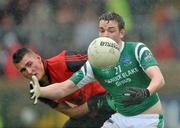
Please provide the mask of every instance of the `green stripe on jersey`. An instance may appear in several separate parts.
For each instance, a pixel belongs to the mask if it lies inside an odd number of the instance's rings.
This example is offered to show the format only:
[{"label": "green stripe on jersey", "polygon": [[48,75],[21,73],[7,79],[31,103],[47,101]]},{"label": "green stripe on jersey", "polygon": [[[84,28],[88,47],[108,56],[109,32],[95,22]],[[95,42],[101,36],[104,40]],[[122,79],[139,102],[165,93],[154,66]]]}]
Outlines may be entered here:
[{"label": "green stripe on jersey", "polygon": [[159,117],[159,122],[157,128],[163,128],[164,126],[164,119],[162,114],[160,114]]}]

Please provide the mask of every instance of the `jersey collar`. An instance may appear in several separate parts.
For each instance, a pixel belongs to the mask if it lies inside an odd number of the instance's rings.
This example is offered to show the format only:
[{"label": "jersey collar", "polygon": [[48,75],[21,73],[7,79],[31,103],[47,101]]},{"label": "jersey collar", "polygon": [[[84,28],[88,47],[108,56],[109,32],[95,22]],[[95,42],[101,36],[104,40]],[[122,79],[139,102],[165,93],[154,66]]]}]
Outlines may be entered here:
[{"label": "jersey collar", "polygon": [[126,42],[122,41],[121,42],[120,52],[122,52],[124,48],[125,43]]},{"label": "jersey collar", "polygon": [[[51,83],[51,79],[50,74],[48,68],[48,63],[46,59],[42,58],[42,62],[45,70],[45,74],[46,76],[44,77],[47,77],[48,82]],[[40,80],[39,82],[42,87],[44,86],[48,86],[43,82],[45,81]]]}]

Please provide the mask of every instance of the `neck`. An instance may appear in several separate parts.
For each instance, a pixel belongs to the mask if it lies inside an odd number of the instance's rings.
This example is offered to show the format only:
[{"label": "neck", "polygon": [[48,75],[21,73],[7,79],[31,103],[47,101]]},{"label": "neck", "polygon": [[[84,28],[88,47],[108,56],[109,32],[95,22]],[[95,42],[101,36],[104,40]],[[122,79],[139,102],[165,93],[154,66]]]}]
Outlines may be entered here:
[{"label": "neck", "polygon": [[49,78],[47,74],[45,74],[41,80],[39,82],[41,86],[46,86],[50,84],[50,82]]},{"label": "neck", "polygon": [[41,86],[46,86],[50,84],[51,82],[48,70],[47,65],[47,61],[44,59],[42,59],[43,64],[45,72],[45,73],[41,80],[39,81]]},{"label": "neck", "polygon": [[120,40],[118,43],[120,49],[122,49],[123,45],[123,41]]}]

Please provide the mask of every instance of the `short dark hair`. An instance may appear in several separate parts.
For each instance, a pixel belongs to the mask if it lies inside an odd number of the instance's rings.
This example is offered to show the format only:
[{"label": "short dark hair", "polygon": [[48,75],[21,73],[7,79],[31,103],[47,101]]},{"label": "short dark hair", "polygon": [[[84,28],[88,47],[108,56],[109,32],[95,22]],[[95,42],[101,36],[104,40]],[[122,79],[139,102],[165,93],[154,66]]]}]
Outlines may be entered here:
[{"label": "short dark hair", "polygon": [[27,48],[21,48],[19,49],[14,53],[12,57],[14,65],[15,64],[19,63],[23,58],[25,54],[26,56],[26,54],[31,52],[31,50]]},{"label": "short dark hair", "polygon": [[101,20],[105,20],[108,21],[113,20],[118,22],[118,25],[119,29],[124,29],[125,27],[125,23],[122,17],[123,16],[121,16],[118,14],[114,12],[105,12],[107,13],[103,13],[99,18],[99,23]]}]

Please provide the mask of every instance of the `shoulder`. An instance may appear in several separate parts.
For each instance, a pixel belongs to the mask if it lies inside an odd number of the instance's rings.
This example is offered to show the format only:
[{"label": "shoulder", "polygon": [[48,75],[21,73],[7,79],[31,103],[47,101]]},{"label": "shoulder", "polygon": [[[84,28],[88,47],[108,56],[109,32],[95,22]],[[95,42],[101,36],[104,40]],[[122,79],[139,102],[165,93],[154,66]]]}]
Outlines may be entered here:
[{"label": "shoulder", "polygon": [[66,50],[65,54],[65,58],[64,56],[66,64],[69,70],[72,70],[70,71],[75,72],[79,70],[84,64],[87,60],[88,59],[87,54],[87,52],[85,51],[70,51]]},{"label": "shoulder", "polygon": [[132,51],[138,52],[142,49],[147,48],[147,47],[144,43],[140,42],[125,42],[125,48],[129,50],[134,50]]},{"label": "shoulder", "polygon": [[73,50],[65,50],[65,55],[68,56],[81,54],[79,55],[87,55],[87,51],[83,50],[75,50],[77,51]]},{"label": "shoulder", "polygon": [[83,50],[85,51],[81,50],[83,51],[79,50],[63,50],[63,51],[57,54],[57,55],[50,58],[47,60],[60,57],[72,56],[75,55],[87,55],[87,51]]},{"label": "shoulder", "polygon": [[124,50],[122,51],[131,52],[129,53],[134,53],[137,47],[138,47],[142,44],[144,43],[138,42],[125,42],[124,45],[124,49],[123,47]]},{"label": "shoulder", "polygon": [[144,43],[140,42],[125,42],[125,45],[128,47],[134,47],[134,48],[141,45],[146,45]]},{"label": "shoulder", "polygon": [[67,51],[65,50],[52,57],[46,60],[49,62],[56,62],[60,60],[63,60]]}]

